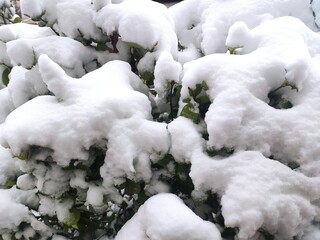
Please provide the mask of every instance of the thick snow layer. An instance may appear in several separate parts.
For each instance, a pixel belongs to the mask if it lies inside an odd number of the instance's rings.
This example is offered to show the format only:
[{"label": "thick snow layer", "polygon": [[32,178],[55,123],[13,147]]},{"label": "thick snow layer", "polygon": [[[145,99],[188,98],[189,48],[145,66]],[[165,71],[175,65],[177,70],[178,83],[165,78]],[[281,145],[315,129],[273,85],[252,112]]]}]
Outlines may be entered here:
[{"label": "thick snow layer", "polygon": [[114,32],[118,32],[121,37],[122,41],[139,45],[144,48],[150,50],[154,49],[155,51],[159,50],[171,52],[173,54],[177,54],[177,38],[173,26],[173,22],[166,7],[161,4],[148,0],[138,0],[136,1],[124,1],[119,4],[109,4],[107,5],[99,11],[95,20],[96,24],[108,35],[112,35]]},{"label": "thick snow layer", "polygon": [[37,96],[46,94],[48,93],[48,89],[41,76],[37,62],[38,59],[41,54],[46,54],[57,63],[72,77],[81,77],[89,70],[92,63],[96,64],[95,62],[98,57],[92,50],[84,46],[79,42],[69,38],[56,36],[46,36],[48,37],[30,38],[23,38],[11,41],[6,44],[6,53],[12,64],[14,66],[10,74],[10,81],[8,87],[9,93],[15,107],[19,106],[31,99]]},{"label": "thick snow layer", "polygon": [[0,186],[5,186],[7,182],[7,181],[11,180],[13,181],[17,176],[21,174],[18,163],[12,158],[11,153],[9,149],[4,149],[4,148],[0,146]]},{"label": "thick snow layer", "polygon": [[240,227],[239,239],[255,239],[257,230],[262,228],[273,234],[279,239],[292,239],[292,237],[302,235],[306,227],[310,225],[311,221],[317,218],[320,210],[320,205],[316,202],[320,197],[320,178],[309,178],[300,173],[292,171],[291,169],[276,161],[265,158],[259,152],[239,152],[231,157],[221,160],[215,160],[202,154],[194,154],[192,157],[192,166],[190,175],[195,185],[195,196],[201,196],[209,190],[222,196],[221,200],[222,212],[227,227]]},{"label": "thick snow layer", "polygon": [[[29,212],[28,207],[24,204],[30,204],[31,202],[38,201],[34,197],[35,191],[27,191],[29,192],[17,190],[15,187],[10,189],[0,189],[0,196],[1,194],[0,203],[0,216],[1,214],[0,223],[0,234],[4,234],[8,231],[12,230],[17,232],[20,223],[25,222],[30,222],[31,217],[29,216]],[[30,205],[33,206],[35,205]]]},{"label": "thick snow layer", "polygon": [[44,27],[42,28],[36,25],[32,25],[23,23],[16,23],[18,24],[0,26],[0,62],[5,64],[7,66],[12,66],[11,60],[7,54],[7,47],[6,43],[10,42],[10,41],[19,39],[21,38],[32,39],[54,35],[54,32],[49,28]]},{"label": "thick snow layer", "polygon": [[[8,115],[10,114],[10,112],[14,110],[14,105],[11,98],[7,88],[5,88],[0,90],[0,103],[1,101],[0,108],[0,123],[3,123]],[[1,130],[1,126],[0,128]]]},{"label": "thick snow layer", "polygon": [[58,34],[74,38],[83,38],[87,40],[93,39],[98,40],[102,40],[103,38],[101,31],[97,28],[93,21],[93,17],[95,13],[94,9],[90,1],[86,0],[71,0],[61,0],[57,1],[45,0],[36,1],[32,0],[21,0],[21,9],[24,14],[31,17],[33,19],[38,19],[40,18],[48,23],[48,25],[53,27]]},{"label": "thick snow layer", "polygon": [[147,120],[143,120],[139,117],[135,116],[130,119],[125,119],[115,122],[107,136],[108,140],[108,149],[106,155],[105,164],[100,171],[103,178],[106,191],[109,194],[116,194],[117,191],[113,192],[112,186],[124,180],[124,176],[139,181],[149,182],[152,176],[151,167],[151,161],[156,162],[168,152],[170,145],[168,132],[166,128],[166,124],[154,122]]},{"label": "thick snow layer", "polygon": [[[123,62],[118,61],[110,62],[99,69],[86,75],[80,79],[73,79],[66,75],[63,70],[46,56],[42,56],[39,61],[40,69],[42,77],[48,88],[55,96],[42,96],[35,98],[18,108],[9,115],[3,127],[3,137],[2,141],[6,146],[10,146],[13,153],[18,156],[21,152],[28,151],[30,146],[39,146],[49,148],[53,150],[54,159],[63,166],[68,165],[71,159],[80,159],[84,160],[88,158],[88,149],[95,144],[99,143],[105,139],[110,128],[115,123],[117,119],[129,118],[135,115],[142,117],[149,117],[150,111],[150,103],[145,95],[133,89],[143,90],[140,80],[131,72],[128,64]],[[82,137],[79,138],[78,132],[82,132]],[[32,129],[25,126],[33,126]]]},{"label": "thick snow layer", "polygon": [[55,35],[54,34],[54,33],[50,28],[46,27],[40,27],[36,25],[23,23],[16,23],[18,24],[8,25],[4,25],[0,27],[0,41],[5,42],[9,42],[9,41],[18,39],[23,38],[36,38]]},{"label": "thick snow layer", "polygon": [[170,239],[179,240],[220,240],[221,238],[219,231],[214,224],[204,221],[196,215],[176,196],[172,194],[159,194],[153,197],[152,197],[142,206],[134,217],[125,224],[116,237],[115,240],[125,240],[129,239],[134,240],[166,240]]},{"label": "thick snow layer", "polygon": [[[255,27],[263,22],[277,17],[286,16],[293,16],[301,19],[312,28],[316,29],[314,22],[314,18],[310,6],[309,1],[301,0],[263,0],[259,1],[253,0],[244,0],[240,1],[236,0],[226,1],[217,0],[213,1],[186,0],[171,7],[170,11],[175,21],[176,31],[181,44],[186,47],[192,44],[201,49],[203,53],[207,55],[218,52],[225,52],[225,41],[228,30],[236,21],[243,21],[251,28]],[[239,7],[241,4],[241,12]]]},{"label": "thick snow layer", "polygon": [[[319,129],[320,119],[318,104],[319,100],[319,72],[318,64],[313,58],[319,54],[320,37],[310,30],[297,19],[290,17],[282,17],[262,24],[250,31],[243,23],[236,23],[231,29],[226,42],[233,48],[239,47],[241,55],[213,54],[185,64],[182,82],[182,100],[189,96],[188,87],[195,88],[196,84],[205,81],[209,87],[208,93],[212,102],[205,118],[209,135],[208,147],[218,149],[225,147],[239,149],[252,149],[260,151],[267,156],[272,156],[285,162],[295,161],[300,163],[311,162],[317,160],[319,153],[320,134],[315,134],[315,129]],[[294,107],[286,110],[279,110],[269,106],[268,93],[282,85],[285,80],[297,87],[298,91],[285,87],[279,94],[285,95],[293,103]],[[181,102],[180,109],[185,104]]]},{"label": "thick snow layer", "polygon": [[[121,230],[116,240],[132,239],[147,240],[221,239],[218,228],[212,223],[204,221],[192,212],[176,195],[157,193],[170,191],[170,187],[159,177],[164,173],[167,178],[174,177],[175,164],[191,164],[190,176],[196,189],[188,200],[203,200],[207,193],[219,196],[225,226],[240,229],[236,238],[243,240],[255,240],[264,238],[262,232],[267,232],[282,240],[297,238],[305,240],[317,239],[319,235],[320,207],[320,106],[320,37],[316,32],[319,25],[319,1],[293,0],[186,0],[169,8],[149,0],[21,0],[22,11],[33,18],[39,18],[52,28],[21,24],[14,24],[0,27],[0,72],[11,70],[8,84],[0,83],[0,144],[8,149],[0,148],[0,184],[9,186],[16,180],[16,187],[0,191],[0,238],[10,239],[12,230],[17,239],[32,239],[38,231],[43,238],[51,237],[52,232],[34,218],[27,206],[38,210],[40,215],[57,216],[61,223],[71,222],[75,200],[61,198],[70,188],[75,188],[85,207],[103,210],[109,200],[121,203],[123,198],[115,187],[130,180],[145,186],[143,190],[148,195],[153,195]],[[172,109],[172,86],[177,92],[181,84],[180,114],[188,101],[198,105],[192,94],[199,84],[203,87],[201,94],[207,94],[210,100],[208,109],[198,125],[183,117],[178,117],[169,123],[153,122],[151,113],[169,113]],[[87,169],[95,165],[95,147],[105,154],[104,162],[98,162],[101,180],[89,181]],[[276,109],[271,106],[271,92],[293,103],[289,109]],[[154,74],[152,89],[148,89],[134,72]],[[153,167],[169,153],[177,163],[170,162],[162,172]],[[207,156],[222,149],[235,151],[229,156]],[[25,221],[32,226],[18,232],[18,226]],[[55,234],[52,239],[65,239]],[[122,59],[128,62],[110,61],[115,59]]]},{"label": "thick snow layer", "polygon": [[31,68],[35,65],[37,60],[41,54],[46,54],[51,58],[58,64],[64,68],[71,76],[75,77],[79,77],[83,76],[86,72],[84,66],[89,63],[95,59],[93,52],[88,48],[84,46],[80,43],[72,39],[64,37],[54,36],[48,36],[48,37],[32,39],[20,39],[13,41],[7,42],[7,52],[9,57],[14,65],[20,65],[25,68]]}]

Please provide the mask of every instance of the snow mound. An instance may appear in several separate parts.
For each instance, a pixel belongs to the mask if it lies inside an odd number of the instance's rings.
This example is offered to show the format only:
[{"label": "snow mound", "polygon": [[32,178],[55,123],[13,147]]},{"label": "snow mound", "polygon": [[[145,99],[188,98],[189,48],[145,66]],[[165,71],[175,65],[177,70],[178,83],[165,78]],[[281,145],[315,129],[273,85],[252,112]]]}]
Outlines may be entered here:
[{"label": "snow mound", "polygon": [[[182,83],[180,112],[186,104],[186,99],[190,98],[189,89],[195,89],[197,84],[205,82],[208,88],[206,92],[209,96],[211,103],[205,117],[209,139],[207,143],[209,149],[220,149],[224,148],[240,150],[250,149],[260,151],[266,156],[272,156],[286,163],[293,162],[303,164],[316,161],[319,154],[320,135],[314,132],[320,127],[318,119],[320,118],[318,105],[319,99],[319,72],[318,64],[315,58],[319,53],[320,37],[310,30],[300,20],[290,17],[281,17],[262,24],[251,31],[240,22],[231,27],[227,42],[234,49],[239,49],[238,53],[243,55],[213,54],[184,64],[184,72]],[[286,109],[277,109],[269,105],[272,97],[270,93],[291,103],[293,107]]]},{"label": "snow mound", "polygon": [[195,196],[201,196],[208,191],[219,194],[221,197],[222,213],[224,217],[226,226],[231,227],[239,227],[240,231],[238,235],[239,239],[257,239],[258,231],[261,228],[276,236],[279,239],[291,239],[295,236],[301,236],[305,228],[309,226],[311,221],[315,220],[320,210],[320,205],[316,203],[320,196],[320,187],[319,189],[320,178],[309,178],[300,173],[292,171],[291,169],[276,161],[263,157],[261,153],[257,152],[239,152],[228,158],[221,160],[213,159],[201,154],[195,154],[192,158],[192,166],[190,175],[195,185]]},{"label": "snow mound", "polygon": [[[53,149],[53,159],[63,166],[67,166],[72,159],[80,159],[84,160],[88,158],[88,149],[95,144],[99,144],[105,140],[111,127],[118,119],[129,118],[135,115],[139,116],[143,118],[148,118],[150,113],[150,103],[147,97],[143,94],[135,90],[145,91],[139,78],[131,72],[129,64],[118,61],[111,62],[79,79],[73,79],[65,74],[63,70],[46,56],[42,56],[39,60],[39,69],[43,79],[49,90],[56,96],[39,96],[29,101],[12,112],[7,118],[3,126],[3,136],[2,143],[10,147],[14,155],[19,156],[22,152],[26,153],[30,150],[30,146],[36,146]],[[78,135],[79,132],[84,133],[80,139]],[[31,129],[27,126],[33,126]]]},{"label": "snow mound", "polygon": [[116,240],[124,240],[128,239],[135,240],[166,240],[170,239],[179,240],[220,240],[221,238],[219,231],[214,224],[204,221],[196,215],[176,196],[172,194],[159,194],[152,197],[143,205],[140,208],[133,218],[127,222],[119,232],[115,239]]},{"label": "snow mound", "polygon": [[[190,48],[190,45],[200,49],[206,55],[218,52],[226,52],[225,41],[229,29],[236,21],[244,21],[251,29],[265,21],[282,16],[292,16],[300,19],[307,24],[311,28],[316,30],[313,14],[309,2],[304,0],[284,0],[280,1],[276,0],[262,0],[257,2],[256,0],[243,0],[239,2],[238,0],[224,1],[209,1],[187,0],[171,7],[170,12],[174,19],[176,31],[181,44],[186,48]],[[241,4],[241,11],[239,11],[239,4]]]}]

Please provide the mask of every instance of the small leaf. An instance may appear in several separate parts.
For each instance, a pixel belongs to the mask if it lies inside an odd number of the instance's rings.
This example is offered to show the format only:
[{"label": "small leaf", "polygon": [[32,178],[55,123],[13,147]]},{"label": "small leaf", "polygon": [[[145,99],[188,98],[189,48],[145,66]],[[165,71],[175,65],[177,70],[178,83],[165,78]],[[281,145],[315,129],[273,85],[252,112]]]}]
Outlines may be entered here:
[{"label": "small leaf", "polygon": [[19,159],[25,161],[29,159],[29,153],[27,152],[22,151],[17,157]]},{"label": "small leaf", "polygon": [[137,49],[144,49],[142,46],[134,42],[128,42],[124,41],[124,43],[126,43],[129,47]]},{"label": "small leaf", "polygon": [[275,106],[276,109],[289,109],[293,107],[293,105],[290,101],[285,98],[281,98],[278,104],[276,105]]},{"label": "small leaf", "polygon": [[209,91],[209,88],[206,82],[204,81],[202,81],[201,85],[203,90],[207,91],[208,89]]},{"label": "small leaf", "polygon": [[5,184],[5,186],[10,188],[14,186],[15,184],[16,186],[16,181],[11,180],[7,180]]},{"label": "small leaf", "polygon": [[211,102],[209,96],[207,95],[204,95],[200,96],[196,98],[196,102],[200,104],[200,105],[207,104]]},{"label": "small leaf", "polygon": [[148,87],[150,87],[154,85],[154,80],[155,78],[153,73],[148,71],[146,71],[140,74],[140,75],[144,82]]},{"label": "small leaf", "polygon": [[78,227],[78,223],[80,219],[81,215],[79,211],[80,210],[78,210],[74,208],[70,210],[70,214],[67,219],[66,219],[62,222],[69,227],[72,227],[77,229]]},{"label": "small leaf", "polygon": [[107,45],[105,43],[101,43],[99,42],[96,47],[96,50],[99,51],[105,51],[109,49]]},{"label": "small leaf", "polygon": [[18,15],[14,15],[12,19],[12,23],[21,23],[22,22],[22,18]]},{"label": "small leaf", "polygon": [[184,99],[181,101],[184,103],[190,103],[191,102],[191,98],[189,97]]},{"label": "small leaf", "polygon": [[9,80],[9,75],[11,70],[8,68],[6,68],[2,73],[2,81],[5,86],[6,86],[9,84],[10,78]]},{"label": "small leaf", "polygon": [[131,195],[140,193],[141,191],[140,183],[135,182],[129,179],[127,179],[126,184],[126,193]]},{"label": "small leaf", "polygon": [[240,52],[237,51],[243,47],[228,47],[228,52],[232,55],[236,55]]},{"label": "small leaf", "polygon": [[198,124],[200,120],[200,116],[198,112],[192,111],[192,109],[194,109],[193,105],[191,103],[188,103],[188,104],[184,106],[180,114],[180,116],[181,116],[191,119],[194,123]]}]

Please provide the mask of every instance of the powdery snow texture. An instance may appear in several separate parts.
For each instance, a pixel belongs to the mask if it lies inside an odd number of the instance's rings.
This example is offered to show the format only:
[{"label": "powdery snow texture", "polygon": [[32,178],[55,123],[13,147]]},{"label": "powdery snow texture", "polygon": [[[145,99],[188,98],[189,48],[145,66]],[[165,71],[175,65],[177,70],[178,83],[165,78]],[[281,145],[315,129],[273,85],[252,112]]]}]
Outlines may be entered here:
[{"label": "powdery snow texture", "polygon": [[[212,223],[204,221],[192,212],[176,195],[160,193],[170,190],[160,181],[155,180],[150,166],[170,153],[177,162],[191,164],[190,176],[195,186],[193,197],[201,200],[210,192],[219,196],[226,227],[239,228],[238,240],[253,240],[262,238],[261,228],[281,240],[289,240],[296,236],[304,240],[319,239],[320,197],[320,132],[320,73],[319,68],[320,38],[316,31],[319,24],[319,1],[293,0],[210,0],[186,0],[169,8],[149,0],[86,0],[21,0],[22,12],[33,18],[43,18],[52,28],[18,24],[0,27],[0,72],[11,69],[9,85],[0,84],[0,144],[8,149],[0,148],[0,183],[4,186],[17,178],[17,187],[0,190],[0,233],[9,240],[10,230],[17,231],[16,238],[32,238],[39,231],[43,238],[66,239],[51,232],[45,225],[34,218],[27,206],[37,208],[40,214],[57,217],[62,223],[69,220],[73,201],[56,201],[70,186],[83,193],[85,204],[98,208],[103,206],[105,195],[119,204],[123,200],[114,186],[123,183],[126,178],[146,184],[145,191],[154,194],[123,227],[117,235],[116,240],[132,239],[147,240],[206,240],[221,239],[219,229]],[[181,116],[167,124],[152,121],[151,108],[158,108],[162,113],[171,110],[167,100],[169,84],[181,85],[180,113],[186,103],[182,101],[190,97],[190,90],[203,82],[208,86],[207,94],[211,102],[203,121],[196,125]],[[100,171],[103,183],[99,186],[86,180],[86,173],[81,169],[71,170],[65,169],[76,159],[78,163],[91,164],[89,149],[97,146],[107,153]],[[127,63],[132,54],[130,47],[146,53],[135,65],[139,73],[155,73],[154,85],[155,97],[148,93],[148,88]],[[280,110],[269,106],[269,93],[288,82],[295,90],[288,86],[276,91],[292,103],[293,108]],[[95,51],[93,42],[109,44],[113,35],[118,36],[116,46],[119,53],[107,51]],[[209,157],[206,150],[233,149],[234,153],[228,157],[219,156]],[[21,232],[17,229],[23,221],[32,226]],[[294,171],[286,166],[294,163],[299,167]],[[209,140],[201,138],[208,132]],[[17,157],[29,160],[18,162]],[[81,42],[91,45],[85,47]]]}]

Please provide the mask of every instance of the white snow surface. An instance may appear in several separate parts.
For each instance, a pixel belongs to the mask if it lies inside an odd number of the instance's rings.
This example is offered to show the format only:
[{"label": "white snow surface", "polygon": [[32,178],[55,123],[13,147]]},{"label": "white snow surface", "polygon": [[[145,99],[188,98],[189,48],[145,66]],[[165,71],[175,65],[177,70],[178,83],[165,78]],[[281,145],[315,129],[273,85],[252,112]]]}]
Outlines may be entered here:
[{"label": "white snow surface", "polygon": [[[62,166],[67,166],[73,158],[85,160],[88,158],[88,149],[95,144],[98,144],[105,139],[110,129],[117,119],[125,118],[129,118],[135,115],[142,118],[149,117],[150,111],[150,105],[146,95],[134,90],[135,89],[143,91],[142,84],[137,76],[131,72],[128,64],[120,61],[115,61],[105,65],[101,68],[84,76],[82,79],[74,79],[66,75],[64,71],[54,62],[44,55],[39,59],[39,69],[43,79],[54,96],[40,96],[29,101],[11,113],[7,118],[4,127],[2,143],[10,147],[14,155],[18,156],[22,151],[28,151],[29,147],[34,145],[49,148],[53,150],[54,159]],[[35,126],[32,128],[25,128],[26,124],[30,126]],[[79,132],[83,133],[81,138],[79,138]]]},{"label": "white snow surface", "polygon": [[[316,43],[320,43],[319,36],[303,25],[301,21],[291,17],[281,17],[262,24],[251,30],[241,23],[234,24],[227,39],[227,44],[234,48],[240,46],[241,55],[213,54],[185,64],[184,69],[182,96],[181,100],[189,96],[188,87],[195,88],[196,84],[205,81],[209,87],[208,93],[212,102],[205,118],[209,135],[208,147],[218,149],[223,147],[241,150],[250,149],[259,151],[268,156],[273,156],[285,162],[295,161],[301,164],[316,161],[319,155],[319,135],[314,133],[314,129],[318,129],[320,116],[317,103],[319,98],[319,81],[318,62],[314,59],[319,53],[319,49]],[[268,93],[280,86],[286,80],[295,85],[298,91],[286,87],[281,93],[287,96],[295,107],[285,110],[274,109],[268,105]],[[181,102],[180,109],[185,104]]]},{"label": "white snow surface", "polygon": [[239,239],[255,239],[258,229],[262,228],[273,234],[279,239],[291,239],[295,236],[301,235],[306,227],[309,226],[311,221],[316,219],[320,211],[320,207],[316,202],[320,197],[320,187],[319,189],[320,178],[309,178],[300,173],[292,171],[291,169],[276,161],[265,158],[258,152],[240,152],[229,158],[221,160],[214,160],[202,154],[196,154],[192,156],[192,167],[190,175],[195,185],[195,195],[201,197],[206,191],[210,191],[218,193],[222,196],[221,200],[222,210],[226,226],[233,227],[237,226],[241,229],[238,235]]},{"label": "white snow surface", "polygon": [[[9,85],[0,84],[0,185],[5,186],[7,182],[17,180],[16,186],[9,189],[0,189],[0,235],[11,240],[11,230],[22,239],[32,238],[36,231],[49,238],[53,233],[34,218],[27,206],[37,207],[40,214],[57,217],[62,222],[68,221],[74,202],[57,200],[70,186],[82,193],[85,205],[100,208],[107,197],[118,203],[123,200],[115,186],[122,184],[127,179],[146,183],[145,191],[153,195],[124,226],[116,236],[116,240],[174,240],[221,239],[219,229],[212,223],[204,221],[194,213],[175,195],[163,193],[171,189],[157,178],[159,173],[153,173],[151,165],[162,159],[167,154],[171,154],[177,163],[191,164],[190,176],[195,187],[192,197],[202,201],[209,192],[219,196],[226,227],[239,228],[237,239],[242,240],[263,240],[261,229],[281,240],[301,239],[314,240],[319,238],[320,201],[320,37],[318,33],[320,1],[292,0],[185,0],[169,8],[149,0],[21,0],[22,11],[33,18],[42,18],[53,28],[24,24],[14,24],[0,27],[0,72],[10,68]],[[202,92],[210,97],[210,105],[203,120],[196,124],[183,117],[178,117],[169,123],[152,122],[152,108],[157,107],[161,113],[170,110],[168,102],[170,84],[181,85],[180,114],[186,104],[184,100],[190,98],[190,91],[203,82],[209,87]],[[88,182],[84,169],[67,170],[74,159],[85,166],[92,164],[89,151],[93,147],[100,147],[106,155],[100,170],[101,182]],[[154,73],[153,97],[140,77],[133,72],[129,63],[115,59],[129,60],[134,48],[146,53],[135,66],[140,73]],[[288,109],[276,109],[270,106],[269,92],[275,91],[294,105]],[[106,42],[116,32],[120,35],[116,46],[119,52],[95,51],[96,44]],[[229,156],[208,156],[206,151],[233,149]],[[17,229],[22,222],[30,223],[33,229],[27,228],[22,233]],[[96,41],[85,47],[80,41]],[[293,163],[298,167],[294,170],[288,167]],[[276,90],[285,83],[295,88],[289,86]],[[55,234],[52,239],[65,239]],[[202,138],[208,133],[208,140]]]},{"label": "white snow surface", "polygon": [[135,240],[166,240],[170,239],[179,240],[220,240],[221,238],[219,231],[213,223],[204,221],[196,215],[176,196],[172,194],[159,194],[153,197],[152,197],[143,205],[142,205],[137,213],[132,219],[127,222],[119,232],[115,240],[124,240],[128,239]]},{"label": "white snow surface", "polygon": [[227,1],[217,0],[212,1],[208,0],[186,0],[171,7],[170,11],[175,21],[176,30],[179,40],[183,46],[187,47],[191,44],[201,49],[205,55],[225,51],[225,40],[229,29],[236,21],[244,21],[251,29],[265,21],[282,16],[292,16],[300,19],[313,29],[316,29],[314,22],[314,18],[308,1],[302,0],[262,0],[257,2],[256,0],[231,0]]},{"label": "white snow surface", "polygon": [[[29,211],[26,205],[36,201],[35,196],[35,191],[22,191],[15,188],[12,188],[8,190],[0,189],[0,196],[1,194],[0,203],[0,212],[1,216],[0,221],[0,234],[5,234],[7,229],[8,230],[12,229],[17,231],[18,228],[21,222],[31,222],[31,216],[29,215]],[[34,206],[33,204],[30,206]],[[10,209],[10,211],[7,210]]]}]

